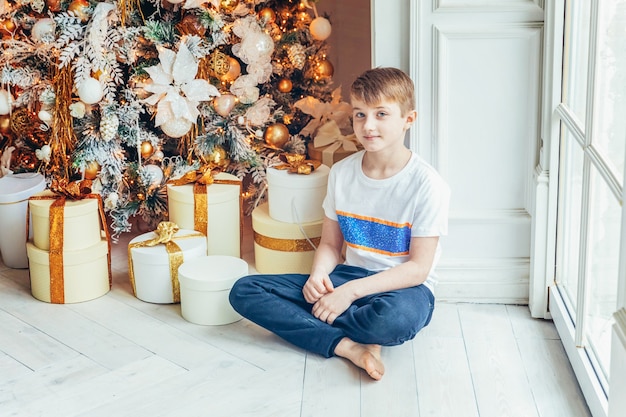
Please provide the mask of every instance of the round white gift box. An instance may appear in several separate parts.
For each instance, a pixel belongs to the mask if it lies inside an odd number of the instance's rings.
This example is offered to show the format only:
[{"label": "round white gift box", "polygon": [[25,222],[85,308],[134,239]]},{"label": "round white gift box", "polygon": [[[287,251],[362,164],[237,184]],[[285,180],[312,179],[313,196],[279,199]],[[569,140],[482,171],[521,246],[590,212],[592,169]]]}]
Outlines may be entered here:
[{"label": "round white gift box", "polygon": [[179,267],[178,276],[180,283],[181,313],[184,319],[195,324],[208,325],[220,325],[232,323],[242,318],[231,306],[229,300],[230,290],[235,281],[248,273],[248,265],[244,260],[235,257],[220,255],[211,255],[197,258],[186,261]]},{"label": "round white gift box", "polygon": [[28,268],[28,262],[26,246],[27,239],[26,232],[26,216],[29,197],[45,189],[45,179],[42,174],[30,173],[8,175],[0,178],[0,251],[5,265],[11,268]]},{"label": "round white gift box", "polygon": [[[97,198],[86,198],[78,200],[67,199],[64,206],[63,237],[63,251],[69,251],[79,250],[96,245],[101,241],[101,222]],[[49,217],[50,207],[55,199],[31,199],[29,202],[32,221],[33,243],[39,249],[46,251],[50,249],[49,239],[50,225]],[[37,196],[56,196],[52,191],[48,190],[34,195]]]},{"label": "round white gift box", "polygon": [[273,168],[267,168],[269,214],[275,220],[288,223],[308,223],[322,220],[324,216],[322,204],[325,197],[328,177],[330,169],[326,165],[321,165],[310,174],[306,175],[290,173],[286,170],[280,170]]},{"label": "round white gift box", "polygon": [[[108,241],[100,240],[97,244],[82,250],[69,252],[63,251],[63,265],[64,303],[76,303],[95,299],[109,292],[110,288],[108,260]],[[50,273],[49,252],[36,247],[33,243],[27,241],[27,248],[30,270],[31,292],[36,299],[46,302],[51,302]]]},{"label": "round white gift box", "polygon": [[[207,230],[202,232],[207,235],[207,254],[212,255],[223,255],[239,257],[240,253],[240,186],[225,184],[212,184],[207,187],[207,209],[208,213]],[[194,197],[192,184],[177,186],[171,184],[167,186],[169,220],[177,224],[181,229],[194,230]],[[219,173],[213,178],[224,180],[239,181],[236,176],[225,173]]]},{"label": "round white gift box", "polygon": [[[154,246],[133,247],[129,250],[133,267],[135,286],[135,292],[138,299],[148,302],[165,304],[179,302],[174,300],[172,284],[172,278],[170,274],[169,257],[165,245],[161,244]],[[192,230],[180,230],[174,235],[173,242],[182,250],[184,262],[202,256],[206,256],[206,239],[204,235]],[[146,240],[153,239],[158,235],[154,232],[150,232],[135,237],[130,241],[129,246]]]}]

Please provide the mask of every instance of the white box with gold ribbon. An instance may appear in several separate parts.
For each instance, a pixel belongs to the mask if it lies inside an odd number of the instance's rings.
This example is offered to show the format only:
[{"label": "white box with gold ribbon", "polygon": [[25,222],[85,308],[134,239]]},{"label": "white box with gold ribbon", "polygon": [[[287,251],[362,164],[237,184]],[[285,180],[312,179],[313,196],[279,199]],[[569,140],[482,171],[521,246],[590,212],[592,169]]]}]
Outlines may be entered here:
[{"label": "white box with gold ribbon", "polygon": [[147,302],[165,304],[178,303],[180,299],[180,293],[178,277],[178,267],[184,262],[202,256],[206,256],[207,250],[207,241],[204,235],[199,232],[191,230],[178,230],[168,242],[163,242],[152,245],[159,236],[157,232],[150,232],[137,236],[130,241],[128,249],[129,275],[134,294],[139,299]]},{"label": "white box with gold ribbon", "polygon": [[326,165],[322,165],[307,175],[291,173],[286,170],[267,168],[269,215],[275,220],[288,223],[307,223],[323,220],[324,215],[322,204],[326,195],[328,176],[330,170]]},{"label": "white box with gold ribbon", "polygon": [[[241,231],[241,214],[240,197],[241,188],[239,179],[233,175],[225,173],[220,173],[214,176],[216,182],[207,186],[205,197],[206,208],[198,207],[193,184],[167,186],[168,200],[169,220],[177,224],[182,229],[197,230],[207,235],[207,254],[212,255],[223,255],[240,257]],[[220,181],[231,182],[233,183],[220,183]],[[197,227],[203,223],[204,221],[204,226]],[[197,213],[198,209],[202,213]]]},{"label": "white box with gold ribbon", "polygon": [[[101,239],[102,222],[99,211],[99,201],[95,198],[86,198],[77,200],[66,199],[63,206],[63,217],[62,226],[63,234],[62,238],[64,251],[73,251],[86,249],[98,244]],[[36,247],[44,251],[50,250],[50,208],[58,196],[50,190],[46,190],[31,197],[29,201],[29,206],[32,222],[33,242]]]},{"label": "white box with gold ribbon", "polygon": [[306,223],[296,224],[281,222],[270,217],[268,203],[263,203],[252,211],[252,225],[254,236],[255,269],[260,273],[265,274],[300,273],[309,274],[311,268],[316,248],[320,240],[323,220]]},{"label": "white box with gold ribbon", "polygon": [[109,245],[107,239],[101,239],[96,244],[84,249],[73,251],[63,251],[60,263],[54,258],[54,254],[39,248],[31,241],[27,242],[27,250],[29,262],[31,290],[32,296],[41,301],[59,304],[74,303],[82,302],[94,299],[104,295],[110,290],[111,282],[109,259]]}]

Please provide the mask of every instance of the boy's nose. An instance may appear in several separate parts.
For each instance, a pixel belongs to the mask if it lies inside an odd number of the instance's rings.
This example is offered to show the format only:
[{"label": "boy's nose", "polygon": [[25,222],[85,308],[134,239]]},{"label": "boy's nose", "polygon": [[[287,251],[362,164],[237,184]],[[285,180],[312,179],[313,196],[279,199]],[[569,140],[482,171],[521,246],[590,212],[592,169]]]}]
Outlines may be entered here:
[{"label": "boy's nose", "polygon": [[375,119],[372,117],[367,116],[365,119],[363,126],[365,131],[373,131],[375,128]]}]

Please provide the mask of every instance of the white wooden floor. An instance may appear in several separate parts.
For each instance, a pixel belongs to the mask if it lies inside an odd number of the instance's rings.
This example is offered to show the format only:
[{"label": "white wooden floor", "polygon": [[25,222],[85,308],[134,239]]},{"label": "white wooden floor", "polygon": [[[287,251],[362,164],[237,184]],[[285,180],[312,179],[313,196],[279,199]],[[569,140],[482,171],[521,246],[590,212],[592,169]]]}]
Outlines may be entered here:
[{"label": "white wooden floor", "polygon": [[[552,322],[531,319],[525,306],[438,303],[431,325],[406,345],[382,349],[387,371],[382,381],[375,382],[341,358],[325,359],[295,348],[246,320],[225,326],[199,326],[185,321],[180,314],[180,305],[154,305],[133,298],[127,276],[126,244],[132,235],[125,236],[113,249],[113,290],[99,299],[77,304],[53,305],[36,300],[30,295],[28,271],[6,268],[0,261],[0,416],[45,417],[97,416],[256,417],[408,416],[455,417],[577,417],[590,416]],[[252,260],[248,233],[244,241],[245,258]]]}]

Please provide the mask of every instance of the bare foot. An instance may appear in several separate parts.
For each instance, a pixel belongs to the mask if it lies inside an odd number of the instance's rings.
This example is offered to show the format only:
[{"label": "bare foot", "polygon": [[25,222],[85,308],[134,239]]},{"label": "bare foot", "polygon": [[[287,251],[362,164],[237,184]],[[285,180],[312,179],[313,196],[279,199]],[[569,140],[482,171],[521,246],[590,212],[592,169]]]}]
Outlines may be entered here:
[{"label": "bare foot", "polygon": [[338,356],[345,358],[349,360],[358,367],[364,369],[370,377],[376,380],[380,380],[384,373],[384,366],[381,360],[381,345],[369,345],[357,343],[348,338],[343,338],[336,347],[334,353]]}]

